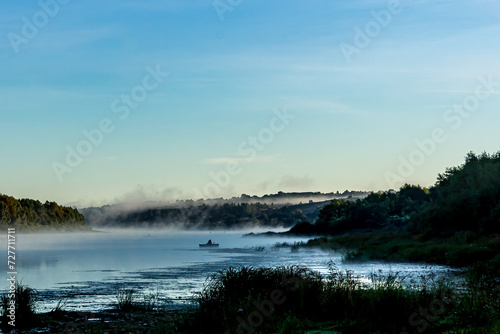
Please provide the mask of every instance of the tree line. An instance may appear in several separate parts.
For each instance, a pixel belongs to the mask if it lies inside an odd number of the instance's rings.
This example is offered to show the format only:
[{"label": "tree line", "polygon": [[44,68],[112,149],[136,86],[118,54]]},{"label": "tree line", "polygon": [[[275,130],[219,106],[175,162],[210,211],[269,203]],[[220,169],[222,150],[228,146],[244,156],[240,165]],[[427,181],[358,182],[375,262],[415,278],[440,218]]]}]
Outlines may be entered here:
[{"label": "tree line", "polygon": [[[291,227],[299,222],[312,221],[316,218],[320,209],[314,204],[290,205],[277,205],[261,203],[224,203],[211,205],[203,204],[184,207],[171,207],[140,209],[129,211],[114,211],[112,206],[82,209],[82,213],[86,216],[89,226],[98,228],[107,227],[179,227],[189,229],[227,229],[257,226],[276,227]],[[306,215],[301,209],[307,207]]]},{"label": "tree line", "polygon": [[58,205],[57,203],[47,201],[42,204],[39,200],[25,199],[18,199],[6,195],[0,194],[0,229],[6,229],[11,227],[15,227],[21,229],[57,228],[62,229],[86,229],[85,224],[85,218],[77,209]]},{"label": "tree line", "polygon": [[469,231],[477,234],[500,233],[500,152],[492,154],[483,153],[479,155],[469,152],[465,158],[465,163],[459,166],[448,168],[443,174],[439,174],[435,185],[428,189],[417,185],[406,184],[397,191],[371,193],[365,198],[354,201],[334,200],[322,208],[315,223],[304,222],[295,226],[290,232],[302,234],[338,234],[356,230],[403,230],[430,237],[441,236],[450,236],[460,231]]}]

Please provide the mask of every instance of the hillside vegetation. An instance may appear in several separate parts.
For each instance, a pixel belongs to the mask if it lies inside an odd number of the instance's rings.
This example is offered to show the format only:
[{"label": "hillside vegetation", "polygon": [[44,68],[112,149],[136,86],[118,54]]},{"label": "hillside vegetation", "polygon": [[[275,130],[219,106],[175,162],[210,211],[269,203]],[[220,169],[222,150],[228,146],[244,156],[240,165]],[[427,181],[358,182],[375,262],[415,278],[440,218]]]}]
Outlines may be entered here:
[{"label": "hillside vegetation", "polygon": [[291,231],[299,233],[338,234],[355,230],[368,230],[405,231],[430,237],[435,236],[450,236],[460,232],[468,231],[477,234],[500,233],[500,152],[491,155],[484,153],[480,155],[469,153],[464,164],[459,166],[446,169],[445,173],[439,175],[436,184],[429,189],[406,184],[397,192],[384,192],[370,193],[366,198],[355,201],[334,200],[322,208],[317,219],[314,224],[299,224]]},{"label": "hillside vegetation", "polygon": [[294,247],[317,247],[345,251],[345,260],[363,260],[372,259],[394,261],[414,261],[440,263],[459,266],[472,264],[479,261],[491,261],[494,267],[500,267],[500,152],[490,155],[485,153],[478,155],[469,152],[463,165],[446,169],[444,173],[439,175],[436,184],[429,189],[411,185],[405,185],[397,192],[381,192],[369,194],[366,198],[355,201],[334,200],[322,208],[315,223],[302,222],[293,227],[289,233],[304,235],[321,235],[325,236]]},{"label": "hillside vegetation", "polygon": [[[259,203],[226,203],[210,205],[202,204],[197,206],[138,209],[129,212],[113,210],[112,206],[107,207],[83,209],[82,212],[85,216],[90,226],[98,228],[127,228],[152,227],[156,228],[171,227],[190,229],[229,229],[260,226],[273,227],[290,227],[299,222],[306,221],[313,221],[320,211],[317,205],[304,204],[300,205],[289,205],[277,206]],[[307,216],[301,209],[307,207]]]},{"label": "hillside vegetation", "polygon": [[10,196],[0,194],[0,229],[6,229],[14,226],[20,230],[35,230],[47,228],[66,230],[74,230],[72,229],[83,230],[88,229],[85,225],[85,220],[83,215],[79,213],[77,209],[61,206],[54,202],[46,202],[42,204],[41,201],[29,199],[16,199]]},{"label": "hillside vegetation", "polygon": [[266,227],[270,228],[285,227],[289,228],[300,222],[311,222],[315,221],[322,206],[327,205],[332,198],[343,198],[352,200],[366,196],[367,192],[347,191],[343,193],[322,193],[318,192],[290,193],[280,192],[260,197],[243,194],[239,197],[202,200],[179,200],[174,203],[148,202],[111,205],[81,209],[89,226],[97,228],[145,228],[152,227],[156,228],[175,227],[187,229],[233,229],[255,227]]}]

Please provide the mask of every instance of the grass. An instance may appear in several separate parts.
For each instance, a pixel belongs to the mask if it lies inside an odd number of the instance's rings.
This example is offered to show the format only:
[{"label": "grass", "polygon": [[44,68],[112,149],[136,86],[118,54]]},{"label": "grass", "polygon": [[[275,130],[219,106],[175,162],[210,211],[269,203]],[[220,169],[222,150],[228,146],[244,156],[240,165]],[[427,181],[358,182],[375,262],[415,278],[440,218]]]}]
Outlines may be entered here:
[{"label": "grass", "polygon": [[[159,304],[160,296],[159,291],[139,294],[132,290],[117,291],[116,312],[83,315],[77,312],[55,311],[35,316],[36,291],[26,286],[18,286],[19,310],[15,319],[31,319],[30,327],[37,324],[50,328],[51,333],[64,333],[76,327],[82,333],[154,333],[159,334],[182,333],[288,333],[361,333],[365,334],[388,333],[500,333],[500,280],[495,263],[483,263],[471,267],[467,273],[465,290],[455,287],[444,281],[437,281],[430,277],[417,283],[407,283],[405,277],[396,272],[385,275],[371,273],[371,284],[361,284],[352,271],[342,271],[330,262],[328,275],[324,275],[302,266],[262,267],[238,267],[219,271],[208,278],[195,304],[182,310],[172,311]],[[89,322],[87,318],[100,318],[100,321]],[[6,305],[5,295],[2,299],[2,305]]]},{"label": "grass", "polygon": [[[161,299],[159,290],[146,292],[139,294],[130,288],[129,290],[118,290],[116,297],[116,308],[121,312],[128,312],[140,310],[148,311],[152,311],[157,309],[160,303]],[[169,303],[167,299],[166,303]]]},{"label": "grass", "polygon": [[256,252],[264,252],[266,249],[266,247],[262,246],[255,246],[251,248]]},{"label": "grass", "polygon": [[138,308],[139,306],[136,302],[136,298],[134,290],[129,289],[131,290],[120,290],[117,294],[116,299],[117,301],[116,305],[117,309],[123,312],[125,312],[133,310]]},{"label": "grass", "polygon": [[58,300],[56,305],[50,312],[54,314],[64,314],[65,312],[64,308],[66,307],[67,301],[63,298],[62,298]]},{"label": "grass", "polygon": [[469,266],[479,262],[494,261],[500,265],[500,235],[478,236],[471,233],[457,233],[454,237],[425,239],[422,235],[414,235],[404,232],[361,231],[341,235],[311,239],[307,242],[289,244],[285,243],[276,244],[275,247],[290,247],[290,249],[305,248],[317,248],[325,250],[340,252],[343,256],[343,260],[347,262],[377,260],[396,262],[421,262],[441,264],[460,267]]},{"label": "grass", "polygon": [[[239,325],[238,318],[246,319],[258,309],[264,315],[257,315],[257,318],[266,317],[273,319],[278,316],[282,316],[288,312],[298,312],[313,317],[316,307],[321,299],[320,292],[322,288],[321,277],[318,273],[303,267],[256,268],[252,267],[243,267],[239,268],[230,268],[219,272],[209,277],[198,299],[198,307],[189,326],[189,332],[206,333],[210,332],[223,333],[227,331],[232,333],[236,331]],[[280,307],[281,303],[290,307]],[[269,329],[266,324],[264,330]]]},{"label": "grass", "polygon": [[18,282],[15,283],[15,293],[9,292],[4,293],[0,300],[1,308],[1,313],[0,317],[1,321],[1,326],[4,328],[14,328],[8,323],[13,320],[13,319],[8,316],[13,313],[9,308],[12,301],[15,303],[14,309],[15,313],[15,328],[28,328],[37,324],[36,305],[36,290],[29,287]]},{"label": "grass", "polygon": [[219,272],[208,279],[198,301],[199,305],[182,328],[182,333],[312,333],[321,331],[363,333],[399,333],[403,331],[413,333],[419,330],[429,333],[455,333],[472,331],[493,333],[498,328],[500,307],[498,277],[492,276],[488,268],[474,268],[469,271],[470,277],[467,282],[467,293],[463,293],[443,281],[427,280],[418,285],[405,284],[405,278],[396,273],[383,276],[372,274],[372,283],[367,286],[360,284],[351,271],[341,271],[331,264],[329,274],[326,278],[304,267],[256,268],[251,267],[231,268]]}]

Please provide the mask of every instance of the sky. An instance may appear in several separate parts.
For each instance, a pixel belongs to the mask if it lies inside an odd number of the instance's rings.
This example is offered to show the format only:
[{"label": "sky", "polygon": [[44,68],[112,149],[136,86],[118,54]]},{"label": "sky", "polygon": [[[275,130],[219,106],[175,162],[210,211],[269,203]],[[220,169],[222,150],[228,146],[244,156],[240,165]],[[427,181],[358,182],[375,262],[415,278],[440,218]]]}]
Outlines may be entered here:
[{"label": "sky", "polygon": [[408,183],[431,187],[445,168],[461,164],[468,151],[493,153],[500,149],[500,70],[498,60],[500,52],[500,3],[492,0],[461,1],[355,0],[351,1],[301,0],[175,0],[127,1],[26,0],[0,3],[0,193],[79,207],[132,201],[213,198],[295,191],[387,190]]}]

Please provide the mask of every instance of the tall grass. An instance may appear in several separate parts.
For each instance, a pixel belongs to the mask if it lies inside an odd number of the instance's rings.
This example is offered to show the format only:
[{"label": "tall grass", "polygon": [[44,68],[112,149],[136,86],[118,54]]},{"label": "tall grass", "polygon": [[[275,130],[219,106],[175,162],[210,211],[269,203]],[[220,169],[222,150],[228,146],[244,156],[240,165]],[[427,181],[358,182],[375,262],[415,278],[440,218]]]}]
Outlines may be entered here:
[{"label": "tall grass", "polygon": [[137,308],[135,292],[132,289],[128,290],[119,290],[116,296],[117,303],[116,305],[118,310],[125,312],[133,310]]},{"label": "tall grass", "polygon": [[[338,269],[334,263],[329,263],[329,273],[324,275],[302,266],[285,266],[273,268],[251,267],[231,268],[217,272],[208,278],[193,307],[176,313],[175,323],[166,323],[157,327],[155,333],[242,333],[246,334],[273,333],[399,333],[403,332],[412,333],[500,333],[500,279],[498,262],[473,266],[469,269],[464,288],[456,288],[446,281],[429,278],[408,285],[405,278],[398,273],[372,274],[370,283],[362,284],[352,271]],[[136,312],[141,315],[158,312],[160,296],[159,291],[139,294],[131,290],[120,290],[117,294],[117,308],[123,312]],[[26,286],[16,285],[16,327],[23,329],[38,324],[35,312],[36,291]],[[1,317],[3,329],[8,328],[7,308],[10,299],[5,294],[1,299]],[[434,308],[433,315],[428,313]]]},{"label": "tall grass", "polygon": [[158,289],[153,291],[138,293],[132,289],[127,290],[119,290],[116,295],[116,307],[119,311],[124,312],[128,312],[140,310],[145,311],[152,311],[156,310],[159,306],[161,299],[160,293]]},{"label": "tall grass", "polygon": [[[196,328],[190,329],[201,333],[223,333],[227,331],[234,333],[239,324],[238,318],[245,320],[254,312],[267,313],[263,316],[268,320],[261,325],[263,331],[269,328],[269,324],[274,324],[272,320],[290,313],[303,314],[310,317],[314,317],[317,309],[321,304],[322,279],[320,274],[304,267],[291,266],[275,268],[259,268],[251,267],[231,268],[220,271],[208,278],[203,289],[198,298],[199,307],[195,315],[196,320],[192,322]],[[265,311],[259,311],[260,305],[264,305]]]},{"label": "tall grass", "polygon": [[[15,303],[15,328],[28,328],[35,325],[37,322],[37,318],[35,313],[36,309],[36,290],[20,283],[16,282],[15,291],[15,296],[13,299]],[[0,316],[2,328],[9,328],[13,329],[14,328],[7,323],[12,320],[8,317],[9,313],[8,307],[11,300],[9,297],[9,293],[5,293],[1,298],[0,303],[1,314]]]},{"label": "tall grass", "polygon": [[[486,333],[500,327],[500,304],[498,292],[499,279],[471,271],[468,288],[475,289],[469,293],[455,290],[445,281],[423,280],[418,284],[405,284],[405,278],[396,273],[371,275],[371,284],[361,284],[351,271],[341,271],[330,262],[329,274],[325,277],[307,268],[298,266],[269,268],[242,267],[223,270],[209,277],[198,299],[198,308],[192,313],[190,321],[185,323],[184,332],[211,333],[300,333],[319,329],[328,332],[349,330],[354,333],[392,333],[424,331],[428,333],[469,333],[473,329]],[[282,298],[276,303],[272,296],[277,290]],[[430,309],[435,311],[431,316],[425,314]],[[497,284],[494,292],[491,287],[492,282]]]},{"label": "tall grass", "polygon": [[480,327],[484,327],[491,323],[496,321],[496,327],[500,329],[500,276],[498,276],[499,267],[492,267],[485,263],[480,263],[470,268],[467,273],[466,282],[466,288],[468,293],[461,297],[457,307],[454,320],[462,326],[475,328]]}]

